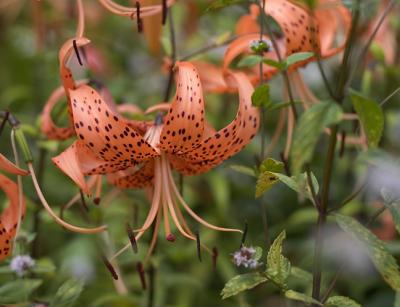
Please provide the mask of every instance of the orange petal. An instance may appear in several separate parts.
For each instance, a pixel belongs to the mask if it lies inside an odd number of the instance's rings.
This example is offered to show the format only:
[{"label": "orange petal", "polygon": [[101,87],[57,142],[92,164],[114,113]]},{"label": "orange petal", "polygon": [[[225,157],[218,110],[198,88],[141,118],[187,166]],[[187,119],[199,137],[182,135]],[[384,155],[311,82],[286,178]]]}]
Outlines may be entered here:
[{"label": "orange petal", "polygon": [[0,170],[3,170],[9,173],[17,175],[28,175],[29,173],[29,172],[20,168],[10,161],[3,155],[0,152]]},{"label": "orange petal", "polygon": [[201,142],[201,146],[186,154],[177,156],[186,159],[188,166],[188,170],[194,170],[194,165],[200,166],[191,174],[204,172],[214,167],[230,157],[242,149],[247,144],[248,144],[258,131],[260,119],[259,110],[252,106],[251,97],[254,89],[247,76],[242,73],[230,73],[229,78],[230,85],[238,87],[239,97],[239,108],[235,119],[226,127]]},{"label": "orange petal", "polygon": [[269,0],[265,8],[265,13],[275,19],[284,34],[286,42],[286,56],[298,52],[315,52],[315,50],[319,50],[319,31],[316,19],[310,14],[308,10],[300,6],[294,4],[290,1],[286,0]]},{"label": "orange petal", "polygon": [[49,139],[62,140],[68,139],[70,137],[74,134],[74,129],[71,127],[57,127],[52,118],[51,113],[54,107],[57,103],[61,102],[61,98],[65,97],[65,92],[64,87],[61,86],[55,90],[51,95],[46,103],[41,116],[41,130],[44,135]]},{"label": "orange petal", "polygon": [[118,114],[113,112],[104,101],[100,95],[92,88],[86,85],[82,85],[75,90],[70,91],[75,130],[77,135],[87,147],[101,159],[108,162],[115,167],[126,166],[126,168],[130,166],[144,161],[159,154],[144,140],[142,136],[131,127],[127,121]]},{"label": "orange petal", "polygon": [[9,204],[3,212],[0,218],[0,260],[1,260],[7,257],[11,251],[12,240],[16,234],[17,227],[20,220],[25,212],[25,199],[23,199],[22,204],[21,212],[19,212],[19,192],[18,185],[4,175],[0,174],[0,189],[3,190],[9,200]]},{"label": "orange petal", "polygon": [[202,88],[199,75],[196,68],[190,62],[178,62],[176,65],[177,72],[176,85],[176,94],[168,114],[164,117],[164,127],[161,133],[159,149],[169,153],[180,152],[185,152],[192,149],[197,145],[203,134],[204,128],[204,101]]},{"label": "orange petal", "polygon": [[223,71],[220,67],[207,62],[201,61],[192,61],[191,63],[195,66],[198,71],[200,78],[201,83],[205,92],[218,93],[232,92],[234,90],[228,87],[223,76]]},{"label": "orange petal", "polygon": [[121,189],[136,188],[142,188],[150,186],[152,182],[154,175],[154,160],[150,160],[143,165],[139,170],[135,168],[120,171],[107,175],[107,179],[109,183]]},{"label": "orange petal", "polygon": [[256,33],[260,33],[260,27],[257,21],[260,12],[259,11],[259,6],[256,4],[252,4],[250,7],[250,13],[239,18],[235,28],[235,31],[238,36],[247,34]]}]

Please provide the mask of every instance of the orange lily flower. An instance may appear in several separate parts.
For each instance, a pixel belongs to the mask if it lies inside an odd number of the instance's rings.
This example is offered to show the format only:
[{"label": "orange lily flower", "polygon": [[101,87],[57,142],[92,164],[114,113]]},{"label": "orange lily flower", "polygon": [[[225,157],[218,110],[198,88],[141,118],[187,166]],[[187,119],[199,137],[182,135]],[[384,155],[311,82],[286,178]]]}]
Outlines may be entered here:
[{"label": "orange lily flower", "polygon": [[101,174],[108,174],[109,182],[121,188],[133,188],[152,187],[152,200],[150,210],[142,228],[138,229],[137,240],[154,222],[157,229],[163,217],[166,239],[173,240],[169,219],[171,218],[181,234],[192,240],[196,239],[184,220],[180,206],[193,218],[206,227],[221,231],[241,231],[234,229],[224,228],[212,225],[200,218],[185,202],[179,192],[172,175],[172,168],[184,175],[191,175],[203,173],[218,165],[242,149],[257,133],[259,126],[259,110],[251,105],[252,84],[243,73],[228,72],[226,78],[231,87],[236,87],[239,94],[239,108],[235,119],[226,127],[218,131],[208,127],[204,119],[204,104],[203,91],[198,72],[190,62],[178,62],[175,67],[176,71],[176,95],[171,105],[163,104],[152,109],[168,109],[168,113],[162,119],[159,115],[154,124],[146,126],[144,135],[138,132],[139,125],[132,124],[110,108],[94,89],[86,85],[81,85],[70,91],[75,130],[79,139],[58,156],[53,158],[53,162],[77,184],[86,193],[90,192],[85,182],[84,175]]},{"label": "orange lily flower", "polygon": [[[12,249],[12,242],[17,233],[17,231],[20,221],[25,213],[25,198],[20,199],[20,193],[18,185],[7,177],[0,173],[0,189],[3,190],[9,200],[9,203],[0,216],[0,261],[6,258],[10,253]],[[18,167],[1,154],[0,155],[0,169],[9,173],[17,175],[28,175],[28,172]]]}]

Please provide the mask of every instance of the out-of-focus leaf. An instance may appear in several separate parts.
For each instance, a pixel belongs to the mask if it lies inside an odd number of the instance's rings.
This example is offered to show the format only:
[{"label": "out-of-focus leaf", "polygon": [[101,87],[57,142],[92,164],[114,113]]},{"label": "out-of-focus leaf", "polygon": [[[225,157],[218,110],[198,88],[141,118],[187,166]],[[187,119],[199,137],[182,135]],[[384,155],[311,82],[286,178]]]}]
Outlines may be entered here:
[{"label": "out-of-focus leaf", "polygon": [[170,37],[162,36],[161,40],[161,44],[166,55],[171,56],[172,52],[171,40],[168,38]]},{"label": "out-of-focus leaf", "polygon": [[252,67],[258,64],[263,60],[262,56],[258,55],[250,55],[241,59],[237,65],[238,68]]},{"label": "out-of-focus leaf", "polygon": [[379,239],[371,232],[352,217],[336,214],[336,219],[339,226],[345,231],[364,244],[373,263],[382,276],[385,281],[396,291],[400,291],[400,272],[399,267],[394,258],[388,251],[383,242]]},{"label": "out-of-focus leaf", "polygon": [[400,292],[396,292],[395,298],[394,307],[400,307]]},{"label": "out-of-focus leaf", "polygon": [[106,294],[101,296],[92,303],[91,304],[92,307],[106,307],[110,306],[127,307],[133,307],[138,306],[137,301],[138,300],[130,296],[124,296],[117,294]]},{"label": "out-of-focus leaf", "polygon": [[341,296],[332,296],[331,298],[330,296],[324,305],[324,306],[335,307],[360,307],[362,306],[353,300],[347,297]]},{"label": "out-of-focus leaf", "polygon": [[11,266],[7,265],[5,266],[1,266],[0,269],[0,274],[9,274],[13,273],[13,272],[10,267]]},{"label": "out-of-focus leaf", "polygon": [[258,107],[267,107],[271,104],[270,93],[270,89],[268,84],[262,84],[255,89],[251,97],[252,103],[253,106]]},{"label": "out-of-focus leaf", "polygon": [[291,290],[287,290],[286,292],[285,290],[285,297],[292,300],[299,301],[303,302],[307,304],[316,304],[320,306],[322,306],[322,304],[316,300],[309,296],[305,294]]},{"label": "out-of-focus leaf", "polygon": [[[307,175],[306,173],[300,174],[296,176],[289,177],[283,174],[275,173],[277,177],[278,176],[280,181],[299,194],[304,196],[312,200],[312,195],[308,184]],[[318,181],[313,173],[311,173],[311,180],[316,194],[317,192],[318,194],[319,186]]]},{"label": "out-of-focus leaf", "polygon": [[310,283],[312,282],[313,277],[311,273],[302,269],[298,267],[292,266],[291,268],[290,275],[294,277]]},{"label": "out-of-focus leaf", "polygon": [[342,110],[335,102],[327,102],[325,101],[313,106],[302,114],[299,120],[294,132],[292,148],[290,157],[294,174],[299,174],[303,166],[306,162],[310,161],[313,155],[314,149],[321,134],[325,128],[340,121],[342,117]]},{"label": "out-of-focus leaf", "polygon": [[249,167],[241,165],[230,165],[229,167],[237,172],[244,174],[249,176],[256,177],[255,170]]},{"label": "out-of-focus leaf", "polygon": [[37,144],[39,148],[45,149],[51,152],[56,152],[58,150],[59,142],[60,141],[50,140],[40,140],[42,141],[38,141]]},{"label": "out-of-focus leaf", "polygon": [[272,67],[282,70],[284,70],[286,66],[286,62],[281,62],[270,59],[263,59],[263,63]]},{"label": "out-of-focus leaf", "polygon": [[262,283],[267,282],[268,279],[263,275],[259,273],[250,273],[246,274],[238,275],[231,279],[226,283],[224,288],[221,292],[222,300],[238,294],[239,293],[246,290],[251,289]]},{"label": "out-of-focus leaf", "polygon": [[314,56],[314,53],[312,52],[297,52],[299,53],[295,53],[288,56],[285,61],[286,62],[286,66],[288,67],[296,63],[309,59]]},{"label": "out-of-focus leaf", "polygon": [[212,10],[220,9],[228,6],[238,4],[246,1],[244,0],[215,0],[207,7],[206,12]]},{"label": "out-of-focus leaf", "polygon": [[363,96],[359,93],[355,91],[351,91],[351,99],[355,110],[359,116],[361,123],[366,134],[368,140],[368,144],[372,147],[376,147],[378,144],[382,136],[384,124],[384,117],[382,109],[377,103],[370,99]]},{"label": "out-of-focus leaf", "polygon": [[50,259],[44,258],[35,261],[35,266],[31,269],[34,273],[39,274],[50,274],[55,272],[56,268],[54,264]]},{"label": "out-of-focus leaf", "polygon": [[269,278],[277,284],[283,288],[286,288],[286,281],[290,274],[291,265],[288,259],[282,255],[283,242],[286,237],[286,232],[282,231],[274,241],[271,246],[268,253],[267,258],[267,267],[266,272]]},{"label": "out-of-focus leaf", "polygon": [[20,279],[5,284],[0,287],[0,303],[2,304],[13,303],[17,303],[26,301],[34,290],[35,290],[42,284],[42,280],[34,279]]},{"label": "out-of-focus leaf", "polygon": [[395,198],[391,192],[383,188],[381,191],[381,194],[384,201],[384,205],[388,208],[391,213],[392,216],[395,223],[396,230],[400,233],[400,199],[395,199]]},{"label": "out-of-focus leaf", "polygon": [[[276,110],[288,107],[292,104],[291,103],[290,101],[286,101],[282,102],[272,103],[265,109],[272,111],[272,110]],[[300,104],[303,102],[296,100],[294,100],[293,103],[296,104]]]},{"label": "out-of-focus leaf", "polygon": [[261,247],[257,246],[254,247],[254,248],[256,251],[254,255],[253,254],[253,259],[257,261],[261,259],[263,253],[263,249]]},{"label": "out-of-focus leaf", "polygon": [[67,281],[57,290],[57,291],[55,295],[51,301],[49,307],[64,307],[71,306],[79,297],[82,291],[84,286],[84,282],[80,280],[75,279],[71,279]]}]

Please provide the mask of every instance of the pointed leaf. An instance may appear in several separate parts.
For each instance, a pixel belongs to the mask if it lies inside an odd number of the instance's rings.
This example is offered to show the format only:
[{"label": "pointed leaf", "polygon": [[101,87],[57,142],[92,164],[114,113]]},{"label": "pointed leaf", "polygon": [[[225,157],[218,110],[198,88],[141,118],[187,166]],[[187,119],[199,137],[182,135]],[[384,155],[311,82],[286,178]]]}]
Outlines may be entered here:
[{"label": "pointed leaf", "polygon": [[259,55],[249,55],[240,60],[238,64],[237,65],[238,68],[252,67],[262,62],[263,61],[263,57]]},{"label": "pointed leaf", "polygon": [[222,299],[228,298],[246,290],[251,289],[262,283],[266,282],[268,279],[264,276],[259,273],[249,273],[247,274],[237,275],[231,279],[226,283],[224,288],[221,292]]},{"label": "pointed leaf", "polygon": [[342,111],[339,105],[332,102],[322,102],[313,106],[302,114],[295,129],[294,133],[291,156],[293,171],[295,174],[299,174],[304,164],[312,159],[314,149],[321,134],[325,128],[340,121],[342,117]]},{"label": "pointed leaf", "polygon": [[365,131],[368,140],[368,144],[372,147],[376,147],[378,144],[382,136],[384,124],[384,117],[382,109],[377,103],[370,99],[363,96],[359,93],[355,91],[351,91],[351,99],[355,110],[359,116],[362,126]]},{"label": "pointed leaf", "polygon": [[282,231],[274,241],[271,246],[267,256],[267,270],[266,270],[268,277],[283,288],[286,288],[286,281],[290,274],[291,265],[288,259],[282,255],[283,240],[286,238],[286,232]]},{"label": "pointed leaf", "polygon": [[71,306],[79,297],[83,289],[84,285],[83,281],[78,280],[74,279],[69,279],[71,280],[66,281],[57,291],[55,295],[51,301],[49,307],[64,307]]},{"label": "pointed leaf", "polygon": [[379,239],[370,231],[353,218],[344,215],[336,214],[336,220],[339,226],[345,231],[364,244],[371,259],[375,266],[382,276],[385,281],[396,291],[400,291],[400,269],[394,257],[389,252],[383,242]]},{"label": "pointed leaf", "polygon": [[294,64],[302,61],[307,60],[314,56],[314,53],[312,52],[299,52],[290,55],[287,57],[286,62],[287,67],[288,67]]},{"label": "pointed leaf", "polygon": [[42,283],[42,281],[37,279],[18,279],[20,280],[13,281],[5,284],[0,287],[0,304],[9,304],[22,302],[27,300],[33,291],[37,289]]},{"label": "pointed leaf", "polygon": [[299,301],[303,302],[307,304],[316,304],[320,306],[322,306],[322,304],[316,300],[309,296],[305,294],[301,293],[291,290],[287,290],[285,293],[285,297],[292,300]]},{"label": "pointed leaf", "polygon": [[333,297],[329,297],[329,298],[324,306],[341,307],[361,307],[361,305],[357,303],[353,300],[347,297],[341,296],[331,296]]}]

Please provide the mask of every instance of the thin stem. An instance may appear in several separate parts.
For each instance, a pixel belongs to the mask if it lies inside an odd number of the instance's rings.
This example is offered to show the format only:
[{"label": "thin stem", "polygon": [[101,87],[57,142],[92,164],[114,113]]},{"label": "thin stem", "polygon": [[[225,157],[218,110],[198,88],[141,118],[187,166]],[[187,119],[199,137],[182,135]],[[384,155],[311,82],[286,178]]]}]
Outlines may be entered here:
[{"label": "thin stem", "polygon": [[166,102],[169,101],[172,89],[174,73],[174,67],[176,60],[176,56],[177,58],[175,31],[173,18],[172,9],[170,9],[168,17],[168,21],[170,34],[170,42],[172,50],[171,51],[171,57],[172,61],[169,73],[168,80],[164,96],[164,100],[162,101]]},{"label": "thin stem", "polygon": [[[260,106],[261,116],[261,126],[260,128],[261,132],[261,136],[260,157],[260,162],[261,164],[265,157],[265,141],[266,137],[265,124],[265,110],[264,106]],[[261,14],[260,31],[260,42],[262,41],[264,29],[265,11],[265,4],[266,0],[263,0],[261,6],[261,10],[263,13]],[[264,81],[263,78],[263,63],[262,60],[259,64],[259,74],[260,76],[259,85],[262,85]]]},{"label": "thin stem", "polygon": [[236,37],[238,36],[233,36],[223,41],[218,43],[218,42],[211,43],[211,44],[194,51],[193,52],[181,57],[180,60],[181,61],[186,61],[191,59],[192,58],[203,54],[214,49],[222,47],[229,44],[238,38]]},{"label": "thin stem", "polygon": [[394,96],[398,93],[400,92],[400,87],[399,87],[390,94],[383,100],[381,101],[379,105],[382,107],[385,104]]}]

